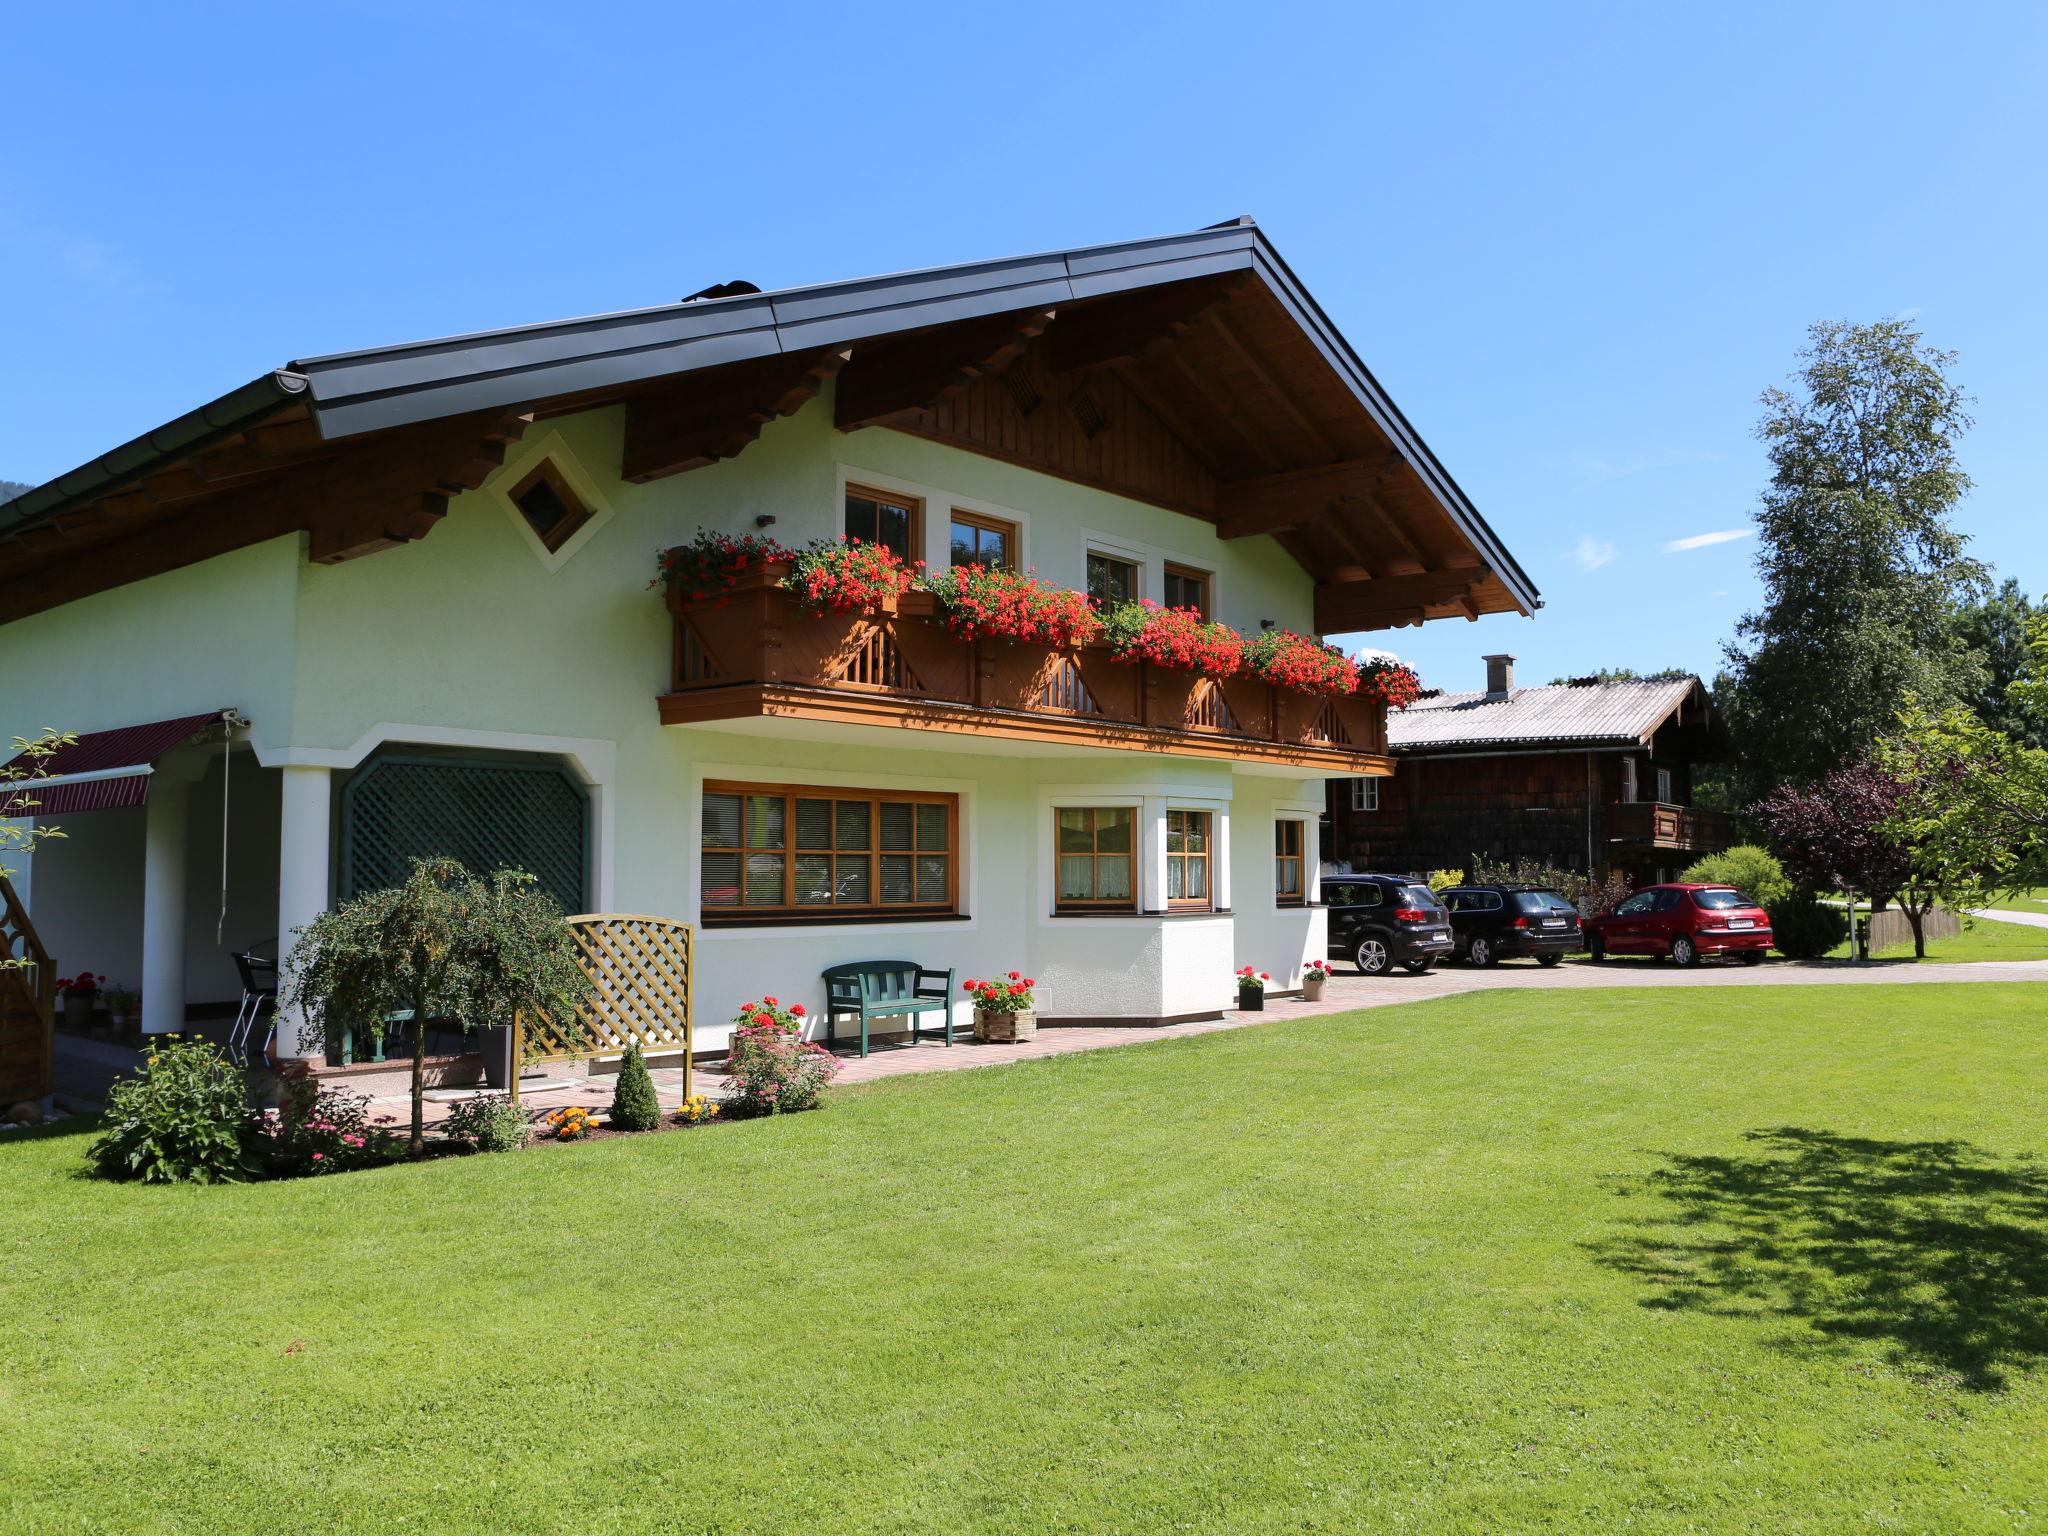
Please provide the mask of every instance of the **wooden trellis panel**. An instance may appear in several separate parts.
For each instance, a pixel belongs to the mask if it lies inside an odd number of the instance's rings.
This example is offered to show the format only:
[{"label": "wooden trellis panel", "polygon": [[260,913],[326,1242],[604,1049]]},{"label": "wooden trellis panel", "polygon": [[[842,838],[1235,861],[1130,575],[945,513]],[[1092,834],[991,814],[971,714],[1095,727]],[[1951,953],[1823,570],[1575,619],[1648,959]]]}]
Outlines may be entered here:
[{"label": "wooden trellis panel", "polygon": [[581,966],[592,986],[576,1017],[582,1031],[581,1041],[546,1015],[522,1018],[522,1057],[530,1061],[619,1054],[636,1041],[647,1055],[682,1050],[685,1062],[684,1094],[691,1092],[692,1045],[693,931],[689,924],[658,917],[622,914],[588,914],[567,918]]}]

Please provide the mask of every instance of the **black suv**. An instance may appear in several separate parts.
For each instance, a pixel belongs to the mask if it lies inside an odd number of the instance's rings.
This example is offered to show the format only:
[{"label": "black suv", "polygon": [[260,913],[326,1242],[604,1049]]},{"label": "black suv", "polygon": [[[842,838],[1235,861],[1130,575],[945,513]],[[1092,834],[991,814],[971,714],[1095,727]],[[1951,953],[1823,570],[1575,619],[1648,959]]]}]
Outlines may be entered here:
[{"label": "black suv", "polygon": [[1521,956],[1533,957],[1544,966],[1556,966],[1565,954],[1580,949],[1584,938],[1578,910],[1555,891],[1533,886],[1487,884],[1455,887],[1443,892],[1443,903],[1449,910],[1458,958],[1482,968],[1503,959]]},{"label": "black suv", "polygon": [[1349,958],[1364,976],[1385,975],[1397,964],[1419,976],[1454,948],[1448,915],[1426,884],[1401,876],[1368,874],[1324,877],[1323,896],[1329,911],[1329,953]]}]

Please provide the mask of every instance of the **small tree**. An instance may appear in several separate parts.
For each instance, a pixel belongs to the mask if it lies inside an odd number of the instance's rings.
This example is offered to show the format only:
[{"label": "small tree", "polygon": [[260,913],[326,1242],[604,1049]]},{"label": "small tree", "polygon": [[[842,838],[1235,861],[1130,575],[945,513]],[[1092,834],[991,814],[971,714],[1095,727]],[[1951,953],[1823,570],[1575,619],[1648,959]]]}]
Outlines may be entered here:
[{"label": "small tree", "polygon": [[[1793,883],[1803,891],[1849,890],[1867,895],[1875,912],[1896,900],[1905,912],[1914,937],[1916,957],[1925,955],[1924,919],[1938,895],[1916,868],[1912,848],[1896,838],[1890,828],[1906,789],[1893,775],[1867,763],[1834,770],[1808,790],[1783,784],[1752,809]],[[1867,943],[1858,947],[1867,959]]]},{"label": "small tree", "polygon": [[608,1116],[609,1123],[616,1129],[631,1131],[653,1130],[660,1122],[660,1112],[656,1091],[647,1067],[640,1044],[636,1041],[629,1044],[622,1062]]},{"label": "small tree", "polygon": [[419,1156],[424,1146],[425,1035],[428,1018],[446,1018],[465,1030],[511,1025],[521,1013],[547,1012],[562,1028],[573,1029],[577,1004],[587,986],[560,909],[524,871],[500,870],[485,881],[450,858],[416,859],[404,885],[360,896],[302,928],[284,970],[283,1001],[314,1019],[331,1038],[344,1022],[368,1023],[410,1009],[413,1020],[410,1154]]},{"label": "small tree", "polygon": [[1682,877],[1684,881],[1735,886],[1765,908],[1774,908],[1793,893],[1780,860],[1764,848],[1743,843],[1703,858],[1685,870]]},{"label": "small tree", "polygon": [[[39,805],[34,793],[34,781],[47,776],[47,762],[62,747],[76,743],[76,734],[47,728],[34,738],[13,737],[14,759],[0,766],[0,880],[16,873],[9,856],[29,857],[43,840],[63,838],[65,834],[55,826],[29,823]],[[0,966],[25,964],[21,958],[0,959]],[[15,764],[25,758],[26,767]]]}]

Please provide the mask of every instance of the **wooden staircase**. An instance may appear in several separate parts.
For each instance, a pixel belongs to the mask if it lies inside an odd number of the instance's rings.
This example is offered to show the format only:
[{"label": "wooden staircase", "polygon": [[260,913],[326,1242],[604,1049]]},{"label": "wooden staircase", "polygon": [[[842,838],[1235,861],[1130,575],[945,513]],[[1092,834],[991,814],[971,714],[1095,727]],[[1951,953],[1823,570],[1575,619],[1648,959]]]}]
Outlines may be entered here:
[{"label": "wooden staircase", "polygon": [[55,968],[14,889],[4,876],[0,876],[0,1114],[14,1103],[46,1096],[52,1089]]}]

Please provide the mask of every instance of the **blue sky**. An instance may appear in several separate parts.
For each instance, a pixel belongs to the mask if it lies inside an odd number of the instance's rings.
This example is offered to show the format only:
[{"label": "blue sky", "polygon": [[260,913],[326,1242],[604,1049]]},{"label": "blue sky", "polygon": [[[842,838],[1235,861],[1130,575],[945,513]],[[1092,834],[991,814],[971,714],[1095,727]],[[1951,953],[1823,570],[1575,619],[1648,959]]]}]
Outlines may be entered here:
[{"label": "blue sky", "polygon": [[292,356],[665,301],[729,276],[774,286],[1171,231],[1249,212],[1259,220],[1546,593],[1539,618],[1440,623],[1383,637],[1442,687],[1473,686],[1482,651],[1517,651],[1525,681],[1606,665],[1712,667],[1735,618],[1756,596],[1747,537],[1673,550],[1673,542],[1745,530],[1763,474],[1755,395],[1788,372],[1809,320],[1906,312],[1960,359],[1979,423],[1964,449],[1978,488],[1960,516],[1980,556],[2048,592],[2048,286],[2041,277],[2048,240],[2048,9],[2037,5],[1365,6],[702,7],[406,0],[253,4],[32,6],[9,18],[0,155],[0,478],[41,481]]}]

